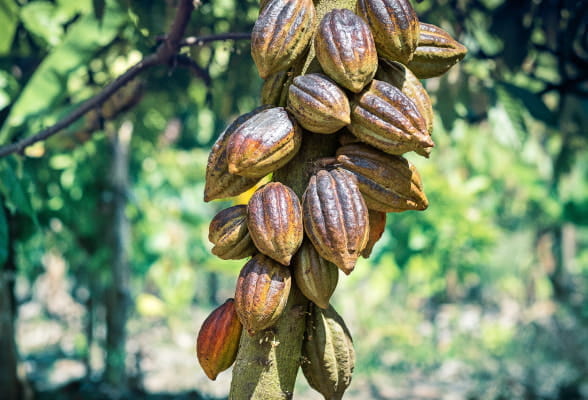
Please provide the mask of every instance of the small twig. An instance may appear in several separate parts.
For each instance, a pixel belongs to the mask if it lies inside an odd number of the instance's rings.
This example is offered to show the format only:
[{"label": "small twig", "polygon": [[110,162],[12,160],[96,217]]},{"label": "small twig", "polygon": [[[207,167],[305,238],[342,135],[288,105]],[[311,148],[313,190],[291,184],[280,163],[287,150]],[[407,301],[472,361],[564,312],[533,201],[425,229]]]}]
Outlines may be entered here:
[{"label": "small twig", "polygon": [[222,34],[210,35],[195,37],[187,37],[183,39],[180,43],[181,46],[200,46],[206,43],[217,41],[234,40],[251,40],[251,33],[247,32],[237,32],[235,33],[226,33]]}]

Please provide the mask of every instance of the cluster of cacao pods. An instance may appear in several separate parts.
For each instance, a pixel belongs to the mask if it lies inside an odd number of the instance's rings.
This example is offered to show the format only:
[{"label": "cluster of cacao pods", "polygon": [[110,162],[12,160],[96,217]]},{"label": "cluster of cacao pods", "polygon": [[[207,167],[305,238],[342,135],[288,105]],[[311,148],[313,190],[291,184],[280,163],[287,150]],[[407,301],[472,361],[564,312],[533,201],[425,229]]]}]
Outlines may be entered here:
[{"label": "cluster of cacao pods", "polygon": [[247,205],[238,205],[219,211],[210,224],[209,239],[213,244],[212,253],[223,259],[239,259],[251,257],[240,272],[234,298],[215,310],[203,325],[197,342],[199,359],[208,376],[213,379],[235,359],[242,326],[250,336],[271,327],[281,316],[293,284],[312,302],[304,341],[302,367],[311,386],[328,398],[340,398],[350,382],[354,359],[351,337],[342,319],[328,303],[337,284],[339,268],[346,274],[352,273],[359,256],[368,257],[386,227],[386,213],[426,209],[428,205],[419,173],[402,154],[412,151],[427,158],[434,145],[432,138],[433,113],[430,99],[419,79],[440,76],[465,56],[466,49],[440,27],[420,22],[409,0],[353,0],[354,9],[316,9],[312,0],[262,0],[260,14],[252,33],[252,56],[264,83],[261,94],[262,106],[236,119],[220,136],[211,151],[206,172],[205,201],[235,196],[252,188],[263,178],[285,166],[295,157],[303,142],[313,135],[336,135],[339,146],[334,153],[306,162],[310,166],[307,186],[300,198],[291,188],[280,182],[270,182],[256,189]]}]

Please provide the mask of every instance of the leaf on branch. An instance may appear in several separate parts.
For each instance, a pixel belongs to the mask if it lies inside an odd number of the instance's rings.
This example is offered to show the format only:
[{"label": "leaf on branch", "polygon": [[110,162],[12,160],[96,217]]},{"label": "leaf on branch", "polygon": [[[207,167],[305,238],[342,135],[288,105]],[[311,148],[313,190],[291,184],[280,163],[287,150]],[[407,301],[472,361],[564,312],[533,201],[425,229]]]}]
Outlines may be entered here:
[{"label": "leaf on branch", "polygon": [[23,180],[18,177],[15,169],[13,159],[7,158],[0,160],[0,193],[4,197],[7,208],[12,212],[21,214],[29,217],[35,225],[38,225],[37,217],[34,211],[29,197],[23,184]]}]

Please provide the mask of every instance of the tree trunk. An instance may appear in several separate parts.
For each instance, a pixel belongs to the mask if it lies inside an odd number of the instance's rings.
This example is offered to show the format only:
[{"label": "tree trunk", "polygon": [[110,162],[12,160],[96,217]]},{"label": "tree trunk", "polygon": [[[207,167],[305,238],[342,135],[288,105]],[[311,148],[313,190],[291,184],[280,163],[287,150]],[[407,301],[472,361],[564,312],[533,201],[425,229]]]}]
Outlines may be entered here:
[{"label": "tree trunk", "polygon": [[125,349],[126,339],[126,326],[129,304],[129,278],[128,251],[130,236],[129,223],[125,215],[125,210],[129,186],[128,170],[129,160],[129,150],[133,127],[129,121],[123,123],[112,139],[112,161],[111,186],[113,194],[112,213],[112,250],[111,273],[112,283],[108,293],[106,314],[107,334],[107,355],[105,375],[105,381],[121,393],[127,391],[126,362],[126,353]]}]

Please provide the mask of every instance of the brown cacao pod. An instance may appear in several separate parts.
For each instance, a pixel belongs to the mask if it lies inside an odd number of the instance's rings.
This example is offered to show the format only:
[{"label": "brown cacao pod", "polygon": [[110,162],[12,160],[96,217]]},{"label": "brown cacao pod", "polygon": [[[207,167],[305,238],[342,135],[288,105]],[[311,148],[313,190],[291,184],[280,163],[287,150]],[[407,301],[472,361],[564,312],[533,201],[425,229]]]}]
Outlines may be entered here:
[{"label": "brown cacao pod", "polygon": [[238,195],[253,187],[259,180],[259,178],[250,178],[237,175],[230,173],[226,151],[227,143],[237,128],[254,115],[268,108],[269,107],[265,106],[256,109],[250,113],[245,114],[237,118],[219,137],[213,146],[209,155],[206,171],[205,187],[204,192],[204,201],[208,202],[212,200],[230,197]]},{"label": "brown cacao pod", "polygon": [[315,17],[315,8],[312,0],[269,0],[262,9],[252,31],[251,53],[260,75],[264,79],[276,72],[288,69],[293,63],[305,50],[310,43],[313,32],[313,25]]},{"label": "brown cacao pod", "polygon": [[295,120],[289,116],[286,110],[281,107],[272,107],[253,115],[238,126],[228,140],[226,148],[229,172],[233,174],[254,178],[260,178],[283,166],[296,154],[300,147],[302,138],[302,130]]},{"label": "brown cacao pod", "polygon": [[197,356],[200,364],[205,373],[211,380],[215,380],[218,374],[227,369],[232,365],[236,358],[238,350],[240,338],[242,333],[242,325],[237,316],[233,299],[228,299],[225,303],[214,310],[206,319],[203,323],[198,334],[196,345]]},{"label": "brown cacao pod", "polygon": [[288,109],[294,116],[302,127],[312,132],[329,134],[337,131],[350,123],[350,106],[347,96],[343,90],[323,74],[309,74],[294,78],[292,85],[289,86],[288,105]]},{"label": "brown cacao pod", "polygon": [[331,171],[321,170],[311,177],[303,197],[303,213],[304,230],[320,255],[324,258],[338,266],[344,273],[349,274],[354,269],[356,261],[367,242],[369,233],[369,219],[366,204],[358,188],[355,176],[350,172],[340,169],[335,169]]},{"label": "brown cacao pod", "polygon": [[342,399],[344,393],[350,384],[355,364],[355,355],[351,336],[343,320],[330,305],[328,309],[322,310],[312,304],[310,314],[307,318],[305,336],[303,340],[301,368],[310,386],[322,394],[327,399]]},{"label": "brown cacao pod", "polygon": [[464,58],[467,52],[467,48],[451,37],[451,35],[441,28],[432,24],[420,23],[420,34],[418,44],[412,60],[406,66],[420,79],[430,78],[440,76],[447,72],[451,67]]},{"label": "brown cacao pod", "polygon": [[343,168],[352,172],[356,175],[359,188],[369,209],[385,212],[398,212],[408,210],[425,210],[428,206],[428,201],[423,190],[421,179],[415,167],[404,158],[399,156],[389,155],[363,144],[350,144],[337,149],[337,164]]},{"label": "brown cacao pod", "polygon": [[369,209],[369,224],[370,228],[368,241],[365,248],[361,253],[362,257],[367,258],[371,255],[374,246],[384,233],[386,225],[386,213]]},{"label": "brown cacao pod", "polygon": [[291,259],[302,243],[303,233],[302,212],[300,202],[293,190],[280,182],[271,182],[256,191],[251,198],[248,204],[247,223],[252,240],[259,251],[284,265],[289,265]]},{"label": "brown cacao pod", "polygon": [[346,9],[335,9],[326,14],[321,21],[314,41],[316,56],[326,74],[342,86],[356,93],[362,90],[371,80],[376,72],[378,60],[374,41],[368,25],[360,18],[351,11]]},{"label": "brown cacao pod", "polygon": [[434,143],[428,133],[426,122],[413,101],[393,85],[374,79],[371,84],[361,93],[355,97],[351,115],[351,123],[347,128],[362,141],[390,154],[402,154],[406,152],[428,147],[433,147]]},{"label": "brown cacao pod", "polygon": [[285,307],[291,287],[291,275],[289,269],[283,266],[272,259],[262,254],[257,254],[248,261],[242,269],[238,278],[235,293],[235,307],[240,320],[247,332],[251,335],[274,325],[281,315]]},{"label": "brown cacao pod", "polygon": [[286,104],[288,91],[287,89],[291,80],[291,71],[280,71],[270,75],[264,82],[261,89],[261,101],[263,105],[280,106],[285,106]]},{"label": "brown cacao pod", "polygon": [[305,296],[319,307],[324,309],[328,308],[330,299],[337,285],[339,272],[336,265],[326,260],[318,254],[311,242],[305,240],[293,260],[293,272],[294,278],[300,290]]},{"label": "brown cacao pod", "polygon": [[416,13],[408,0],[358,0],[357,5],[357,11],[358,15],[366,20],[371,28],[379,56],[394,61],[399,61],[405,64],[411,60],[415,51],[418,42],[420,29],[418,17]]},{"label": "brown cacao pod", "polygon": [[251,256],[258,252],[250,236],[247,226],[247,207],[244,205],[237,205],[220,211],[212,220],[209,226],[209,231],[208,240],[215,245],[211,250],[212,253],[222,259],[241,259]]}]

